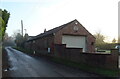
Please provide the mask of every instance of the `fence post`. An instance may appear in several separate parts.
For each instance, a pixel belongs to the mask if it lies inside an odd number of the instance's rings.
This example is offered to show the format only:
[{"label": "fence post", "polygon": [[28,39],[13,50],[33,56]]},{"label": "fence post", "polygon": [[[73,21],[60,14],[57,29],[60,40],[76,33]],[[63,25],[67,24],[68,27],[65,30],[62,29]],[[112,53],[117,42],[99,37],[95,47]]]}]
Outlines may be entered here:
[{"label": "fence post", "polygon": [[112,65],[114,65],[116,70],[117,69],[119,68],[119,54],[118,49],[111,49],[112,60],[114,60],[110,62],[115,64]]}]

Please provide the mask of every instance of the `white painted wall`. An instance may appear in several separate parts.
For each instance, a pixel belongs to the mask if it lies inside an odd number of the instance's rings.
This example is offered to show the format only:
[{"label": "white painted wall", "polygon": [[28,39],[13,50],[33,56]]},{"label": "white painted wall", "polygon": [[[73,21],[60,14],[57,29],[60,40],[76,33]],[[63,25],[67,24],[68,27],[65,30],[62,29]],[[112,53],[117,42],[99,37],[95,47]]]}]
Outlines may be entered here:
[{"label": "white painted wall", "polygon": [[62,44],[66,44],[66,47],[71,48],[83,48],[83,52],[85,52],[86,48],[86,37],[84,36],[73,36],[67,35],[63,35],[62,38]]}]

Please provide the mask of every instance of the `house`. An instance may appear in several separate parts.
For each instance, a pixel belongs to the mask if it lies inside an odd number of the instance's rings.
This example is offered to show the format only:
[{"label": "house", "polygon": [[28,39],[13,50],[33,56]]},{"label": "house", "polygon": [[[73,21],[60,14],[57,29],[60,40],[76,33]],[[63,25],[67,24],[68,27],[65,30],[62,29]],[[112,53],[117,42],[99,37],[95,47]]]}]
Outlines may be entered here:
[{"label": "house", "polygon": [[[90,53],[95,51],[95,47],[94,45],[95,41],[95,37],[84,27],[75,19],[76,20],[74,20],[70,22],[60,26],[47,31],[43,31],[45,32],[40,34],[36,36],[35,36],[30,39],[25,43],[25,47],[36,51],[47,51],[52,53],[56,53],[55,52],[56,45],[63,46],[66,48],[72,49],[76,49],[82,52],[88,52]],[[57,49],[61,49],[59,48],[61,47],[57,48]]]}]

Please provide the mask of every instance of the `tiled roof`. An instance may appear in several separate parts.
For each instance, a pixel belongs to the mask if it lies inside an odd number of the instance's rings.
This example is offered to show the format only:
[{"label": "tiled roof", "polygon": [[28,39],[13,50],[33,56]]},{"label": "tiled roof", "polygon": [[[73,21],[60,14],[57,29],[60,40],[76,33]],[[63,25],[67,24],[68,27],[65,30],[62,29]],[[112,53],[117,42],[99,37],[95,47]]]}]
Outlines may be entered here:
[{"label": "tiled roof", "polygon": [[35,36],[28,40],[29,41],[31,41],[39,38],[42,37],[49,35],[50,35],[57,32],[69,24],[75,21],[78,21],[76,19],[70,22],[60,26],[47,31],[36,36]]}]

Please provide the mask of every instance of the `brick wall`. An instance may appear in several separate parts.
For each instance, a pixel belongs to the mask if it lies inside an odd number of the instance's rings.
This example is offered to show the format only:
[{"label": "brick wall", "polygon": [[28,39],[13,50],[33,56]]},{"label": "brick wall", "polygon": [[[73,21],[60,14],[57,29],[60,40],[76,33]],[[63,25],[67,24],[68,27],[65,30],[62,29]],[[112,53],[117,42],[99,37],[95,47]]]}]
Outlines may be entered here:
[{"label": "brick wall", "polygon": [[[83,26],[79,23],[76,25],[75,23],[77,22],[74,22],[68,25],[65,25],[67,26],[57,32],[55,35],[54,42],[56,44],[62,44],[62,35],[73,35],[82,36],[86,36],[87,38],[86,42],[87,44],[87,52],[94,52],[95,50],[95,49],[94,45],[91,45],[92,41],[93,42],[95,43],[95,39]],[[73,28],[75,27],[73,26],[78,26],[78,28],[79,28],[77,32],[75,32]]]},{"label": "brick wall", "polygon": [[[83,63],[87,65],[93,66],[106,68],[113,69],[118,69],[118,55],[119,57],[118,53],[118,50],[114,49],[111,49],[111,54],[107,54],[93,53],[86,53],[80,52],[83,50],[79,48],[74,49],[76,48],[66,48],[66,44],[55,44],[54,49],[54,54],[52,51],[49,55],[64,59],[70,60],[75,62],[82,63]],[[27,47],[32,48],[30,49],[34,49],[34,47],[31,42]],[[42,52],[38,52],[42,54],[44,52],[41,50],[40,51]],[[44,53],[44,54],[48,54],[49,53]],[[45,50],[43,51],[45,52]]]},{"label": "brick wall", "polygon": [[83,63],[87,65],[93,66],[106,68],[111,69],[117,69],[118,67],[118,50],[113,49],[111,50],[111,54],[107,54],[93,53],[83,53],[79,51],[82,49],[71,49],[65,48],[65,45],[56,45],[55,50],[56,48],[55,53],[56,53],[55,56],[61,58],[73,61],[80,63]]},{"label": "brick wall", "polygon": [[50,48],[51,48],[52,53],[53,52],[53,48],[54,40],[53,35],[49,35],[49,36],[44,37],[33,40],[25,43],[25,48],[37,51],[39,52],[40,51],[47,51],[48,46]]}]

